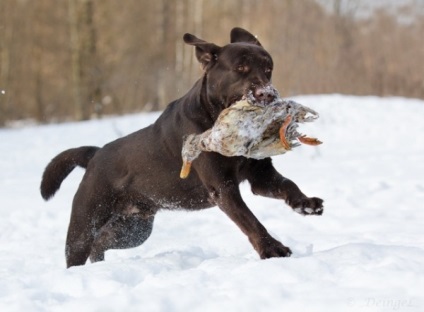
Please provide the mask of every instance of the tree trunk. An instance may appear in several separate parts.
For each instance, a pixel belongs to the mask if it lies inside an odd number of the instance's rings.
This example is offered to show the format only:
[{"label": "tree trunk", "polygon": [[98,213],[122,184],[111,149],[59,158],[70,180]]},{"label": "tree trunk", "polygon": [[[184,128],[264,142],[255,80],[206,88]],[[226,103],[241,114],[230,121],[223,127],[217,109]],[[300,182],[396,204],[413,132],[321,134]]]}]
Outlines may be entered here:
[{"label": "tree trunk", "polygon": [[81,96],[81,78],[80,57],[79,36],[78,23],[77,0],[68,0],[69,19],[70,31],[70,36],[71,58],[72,66],[71,70],[72,76],[72,86],[74,106],[74,116],[76,120],[81,120],[85,119],[84,109]]},{"label": "tree trunk", "polygon": [[0,12],[1,16],[0,23],[0,28],[2,33],[0,36],[0,127],[4,126],[8,120],[9,110],[8,106],[9,104],[9,92],[8,88],[10,77],[10,46],[11,40],[13,36],[13,28],[10,20],[8,17],[10,16],[11,12],[6,9],[5,3],[0,1]]},{"label": "tree trunk", "polygon": [[102,112],[101,98],[102,94],[101,83],[102,79],[97,65],[96,48],[96,35],[93,18],[94,12],[94,2],[91,0],[68,0],[71,48],[72,70],[72,79],[75,115],[76,120],[88,120],[93,110],[99,118]]},{"label": "tree trunk", "polygon": [[184,88],[184,53],[185,45],[181,39],[181,34],[185,33],[184,32],[185,8],[186,7],[185,0],[176,1],[175,18],[175,32],[177,39],[175,42],[175,67],[176,85],[177,93]]},{"label": "tree trunk", "polygon": [[[193,31],[195,35],[201,38],[203,37],[203,0],[192,0],[191,6],[193,11],[192,10],[193,22]],[[195,56],[195,53],[193,53],[193,49],[188,49],[185,46],[185,50],[188,55],[187,60],[188,58],[188,65],[187,72],[189,72],[187,83],[189,85],[193,83],[199,75],[199,70],[200,66]]]},{"label": "tree trunk", "polygon": [[96,29],[94,23],[94,13],[95,9],[94,4],[94,0],[82,0],[82,7],[81,20],[80,22],[82,26],[80,38],[81,42],[80,43],[82,58],[80,59],[81,63],[82,75],[81,80],[85,89],[83,100],[85,103],[85,117],[89,118],[92,111],[98,119],[101,117],[103,109],[101,102],[102,94],[102,77],[97,56],[97,42]]}]

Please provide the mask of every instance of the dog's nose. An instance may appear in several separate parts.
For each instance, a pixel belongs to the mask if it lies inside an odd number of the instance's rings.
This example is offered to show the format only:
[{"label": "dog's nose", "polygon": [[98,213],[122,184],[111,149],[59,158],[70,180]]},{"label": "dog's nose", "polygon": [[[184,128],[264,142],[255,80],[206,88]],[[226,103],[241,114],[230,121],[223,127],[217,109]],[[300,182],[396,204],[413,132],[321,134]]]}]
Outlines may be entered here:
[{"label": "dog's nose", "polygon": [[257,101],[264,103],[270,103],[276,99],[277,95],[276,89],[269,85],[267,86],[261,87],[257,87],[254,92],[254,97],[255,97]]}]

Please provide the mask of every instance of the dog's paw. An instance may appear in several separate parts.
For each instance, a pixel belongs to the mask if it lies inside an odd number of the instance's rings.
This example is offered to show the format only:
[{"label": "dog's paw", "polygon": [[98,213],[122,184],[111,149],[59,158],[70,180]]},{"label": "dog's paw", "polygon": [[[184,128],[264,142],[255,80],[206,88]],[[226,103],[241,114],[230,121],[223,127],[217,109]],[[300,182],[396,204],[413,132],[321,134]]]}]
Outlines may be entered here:
[{"label": "dog's paw", "polygon": [[261,244],[258,246],[257,250],[261,259],[265,259],[275,257],[290,257],[292,253],[292,251],[287,247],[283,245],[283,244],[271,237],[268,238],[263,240],[262,240]]},{"label": "dog's paw", "polygon": [[306,197],[305,198],[295,201],[293,201],[290,205],[293,209],[296,212],[302,215],[322,215],[323,213],[323,200],[319,198],[315,197],[310,198]]}]

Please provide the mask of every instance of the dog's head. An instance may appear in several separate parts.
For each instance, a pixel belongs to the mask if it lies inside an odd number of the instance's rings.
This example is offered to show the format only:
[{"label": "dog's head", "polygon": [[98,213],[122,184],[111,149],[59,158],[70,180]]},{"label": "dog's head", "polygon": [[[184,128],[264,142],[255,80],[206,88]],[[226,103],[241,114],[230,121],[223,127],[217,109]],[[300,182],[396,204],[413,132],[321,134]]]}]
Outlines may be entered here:
[{"label": "dog's head", "polygon": [[222,47],[216,45],[205,41],[190,34],[184,34],[184,41],[188,44],[195,46],[196,50],[196,57],[201,64],[205,72],[207,100],[217,107],[213,108],[219,111],[228,107],[233,103],[244,96],[253,95],[257,103],[265,105],[273,101],[278,94],[271,84],[271,80],[273,67],[273,62],[271,56],[262,46],[255,36],[249,32],[241,28],[234,28],[231,32],[231,43]]}]

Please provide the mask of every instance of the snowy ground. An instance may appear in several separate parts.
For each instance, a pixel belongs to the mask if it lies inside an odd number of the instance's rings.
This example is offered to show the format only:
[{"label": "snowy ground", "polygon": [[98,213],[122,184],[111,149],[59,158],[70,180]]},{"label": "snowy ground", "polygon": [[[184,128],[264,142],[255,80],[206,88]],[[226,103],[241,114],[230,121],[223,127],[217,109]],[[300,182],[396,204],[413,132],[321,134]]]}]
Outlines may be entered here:
[{"label": "snowy ground", "polygon": [[290,311],[424,311],[424,204],[424,101],[398,98],[356,97],[334,95],[297,97],[293,99],[318,111],[321,116],[315,123],[302,127],[303,132],[316,136],[325,142],[319,147],[301,146],[293,152],[273,159],[279,170],[299,184],[306,194],[325,198],[325,211],[322,217],[301,217],[279,201],[252,196],[247,185],[242,185],[243,196],[256,215],[274,236],[293,249],[294,254],[292,258],[261,260],[238,228],[217,208],[196,212],[162,212],[157,216],[152,236],[143,246],[134,249],[107,252],[105,262],[65,269],[64,244],[72,199],[83,173],[81,169],[75,170],[64,182],[61,189],[50,202],[43,202],[38,190],[42,171],[51,158],[64,149],[88,144],[100,145],[151,123],[158,114],[144,114],[86,122],[0,130],[0,311]]}]

